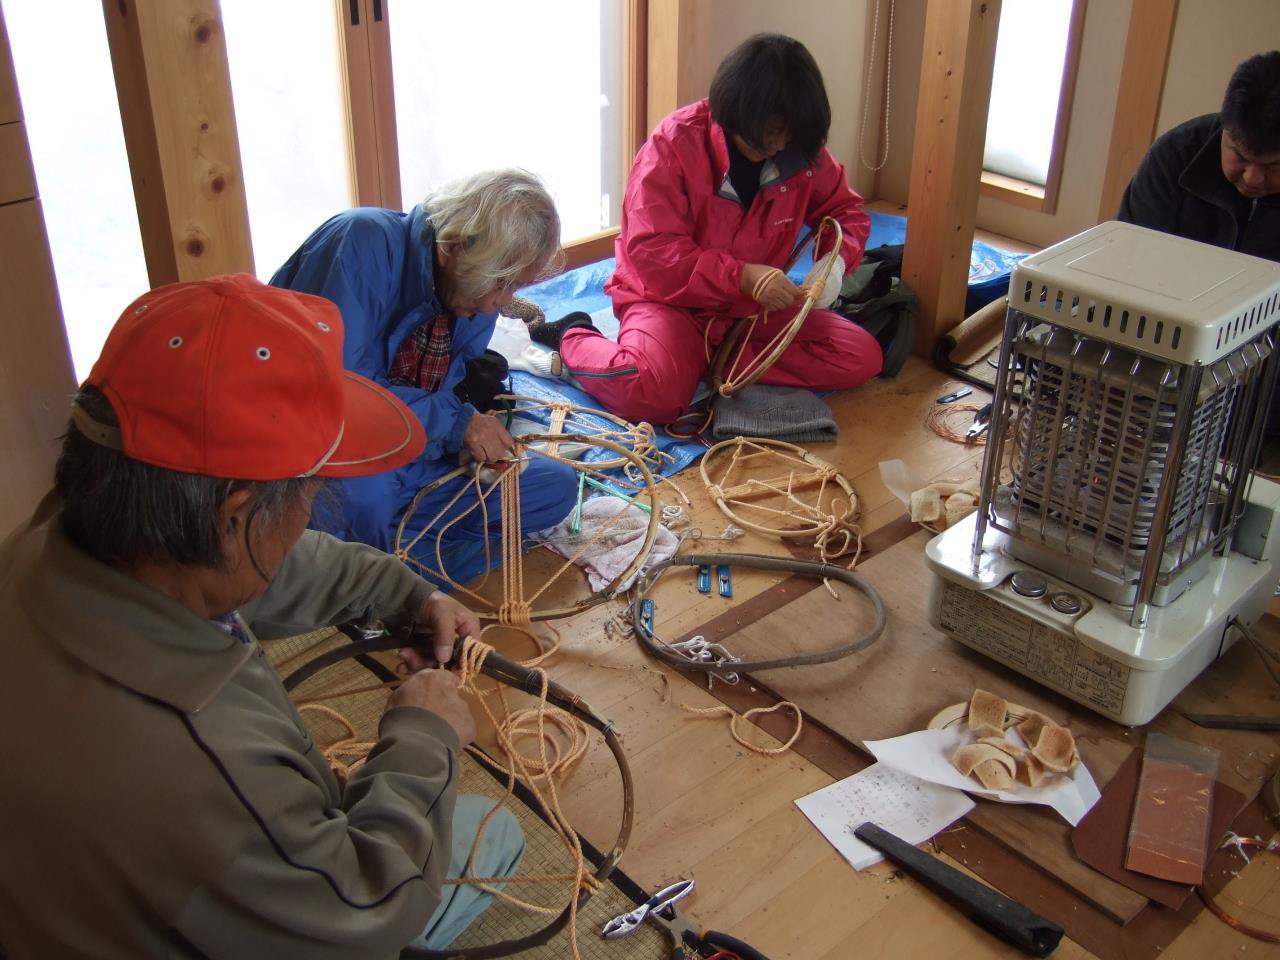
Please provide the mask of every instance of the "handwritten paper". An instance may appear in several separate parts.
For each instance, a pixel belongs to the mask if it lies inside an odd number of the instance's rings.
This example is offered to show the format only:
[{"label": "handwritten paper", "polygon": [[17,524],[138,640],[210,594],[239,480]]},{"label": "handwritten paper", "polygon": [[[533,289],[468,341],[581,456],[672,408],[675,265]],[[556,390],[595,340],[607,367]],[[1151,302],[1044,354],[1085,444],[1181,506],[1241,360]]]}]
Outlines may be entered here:
[{"label": "handwritten paper", "polygon": [[974,808],[974,802],[961,791],[926,782],[882,763],[877,763],[856,774],[795,801],[798,807],[857,871],[882,861],[883,855],[854,836],[853,831],[864,822],[870,821],[912,844],[924,842]]}]

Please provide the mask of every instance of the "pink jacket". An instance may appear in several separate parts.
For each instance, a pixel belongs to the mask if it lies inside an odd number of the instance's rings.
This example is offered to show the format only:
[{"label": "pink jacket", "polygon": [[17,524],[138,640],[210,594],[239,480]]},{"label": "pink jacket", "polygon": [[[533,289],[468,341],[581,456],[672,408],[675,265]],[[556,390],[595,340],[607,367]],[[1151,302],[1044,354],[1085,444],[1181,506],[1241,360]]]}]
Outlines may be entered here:
[{"label": "pink jacket", "polygon": [[783,267],[804,230],[829,215],[840,223],[844,236],[841,254],[848,270],[860,263],[870,225],[861,197],[848,186],[843,166],[824,147],[813,163],[806,163],[795,151],[783,150],[765,170],[776,169],[776,178],[765,181],[750,209],[744,210],[727,179],[729,161],[724,130],[712,120],[706,99],[674,111],[660,123],[639,151],[631,169],[624,200],[620,233],[616,243],[617,268],[605,287],[616,310],[636,301],[660,302],[702,313],[745,317],[757,311],[757,304],[739,291],[742,264],[748,262]]}]

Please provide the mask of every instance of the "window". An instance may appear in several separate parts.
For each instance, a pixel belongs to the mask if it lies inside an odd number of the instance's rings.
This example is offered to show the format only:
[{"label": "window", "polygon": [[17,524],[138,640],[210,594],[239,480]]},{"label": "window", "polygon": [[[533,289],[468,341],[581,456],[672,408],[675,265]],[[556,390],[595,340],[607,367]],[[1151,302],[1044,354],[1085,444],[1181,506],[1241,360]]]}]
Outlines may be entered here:
[{"label": "window", "polygon": [[1052,213],[1056,206],[1057,188],[1065,145],[1086,0],[1002,0],[985,145],[981,192]]},{"label": "window", "polygon": [[349,155],[337,13],[332,5],[311,0],[220,0],[256,273],[266,281],[316,227],[337,212],[355,204]]},{"label": "window", "polygon": [[543,178],[556,200],[566,243],[617,225],[628,162],[624,149],[627,3],[623,0],[565,0],[550,14],[548,6],[520,0],[474,0],[466,4],[397,3],[389,7],[399,164],[403,203],[407,208],[419,202],[430,189],[459,176],[494,167],[519,165]]},{"label": "window", "polygon": [[54,14],[46,0],[4,0],[4,9],[33,160],[58,283],[62,310],[77,380],[87,377],[113,323],[126,306],[149,287],[104,22],[97,7],[71,16]]}]

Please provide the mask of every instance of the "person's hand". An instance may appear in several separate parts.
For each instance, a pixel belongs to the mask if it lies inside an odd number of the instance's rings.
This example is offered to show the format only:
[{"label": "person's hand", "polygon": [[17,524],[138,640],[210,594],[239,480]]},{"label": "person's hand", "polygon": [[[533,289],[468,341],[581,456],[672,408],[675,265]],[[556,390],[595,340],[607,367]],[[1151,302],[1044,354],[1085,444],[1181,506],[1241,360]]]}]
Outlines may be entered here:
[{"label": "person's hand", "polygon": [[762,308],[769,311],[781,309],[795,304],[802,296],[798,287],[780,270],[757,292],[756,287],[763,276],[777,269],[767,265],[757,264],[744,264],[741,273],[740,289],[745,295],[756,299]]},{"label": "person's hand", "polygon": [[402,663],[396,670],[403,675],[420,670],[437,663],[443,665],[451,661],[456,639],[479,635],[480,623],[476,614],[451,597],[437,590],[428,597],[416,615],[416,620],[427,627],[431,637],[433,661],[429,660],[424,652],[408,647],[402,648],[399,652]]},{"label": "person's hand", "polygon": [[514,446],[514,439],[495,417],[478,413],[473,415],[464,432],[463,446],[473,459],[481,463],[497,462],[511,457]]},{"label": "person's hand", "polygon": [[427,710],[441,717],[454,729],[463,745],[474,740],[477,732],[469,707],[459,694],[458,678],[448,671],[437,669],[423,669],[412,674],[391,694],[386,706],[387,711],[399,706],[413,706]]},{"label": "person's hand", "polygon": [[[817,291],[814,302],[814,306],[820,309],[827,309],[834,303],[839,294],[842,285],[846,267],[842,257],[837,253],[825,283],[821,290]],[[818,260],[810,270],[803,281],[802,288],[811,289],[817,285],[825,257]]]}]

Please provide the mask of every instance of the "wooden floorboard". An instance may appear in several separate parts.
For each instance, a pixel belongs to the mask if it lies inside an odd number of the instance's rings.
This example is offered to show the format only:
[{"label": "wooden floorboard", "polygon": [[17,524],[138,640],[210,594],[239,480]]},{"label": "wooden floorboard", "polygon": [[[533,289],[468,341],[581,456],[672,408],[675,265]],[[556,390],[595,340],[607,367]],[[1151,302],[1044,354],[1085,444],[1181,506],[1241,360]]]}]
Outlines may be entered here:
[{"label": "wooden floorboard", "polygon": [[[694,876],[698,887],[682,907],[695,922],[740,936],[774,959],[835,960],[928,956],[966,958],[1021,956],[978,929],[915,882],[884,865],[859,873],[852,870],[797,810],[793,800],[833,781],[830,773],[793,751],[771,758],[751,753],[730,738],[726,721],[691,718],[679,706],[718,704],[702,683],[649,660],[633,640],[607,633],[605,623],[621,609],[616,602],[559,623],[565,646],[550,665],[551,674],[613,720],[625,743],[636,786],[637,816],[632,840],[621,865],[636,881],[652,890],[680,877]],[[845,472],[858,489],[865,535],[899,521],[905,510],[879,480],[878,462],[899,457],[925,479],[975,477],[983,451],[944,440],[924,428],[924,417],[953,380],[913,357],[899,377],[828,397],[842,434],[837,444],[813,445],[813,452]],[[774,585],[782,576],[734,572],[734,602],[697,594],[691,570],[676,570],[654,587],[659,634],[677,638]],[[616,831],[620,788],[611,758],[597,747],[560,789],[569,818],[593,843],[609,845]],[[1203,913],[1162,956],[1176,958],[1277,955],[1275,950],[1233,931]],[[1280,857],[1261,857],[1227,891],[1253,908],[1280,915]],[[692,526],[716,536],[729,522],[709,500],[693,467],[675,478],[691,501]],[[753,534],[733,543],[685,543],[683,550],[787,554],[784,545],[774,538]],[[1055,955],[1070,960],[1093,955],[1066,940]],[[663,492],[663,503],[680,502],[672,488]],[[757,730],[762,742],[778,742]],[[658,675],[671,678],[668,691]]]}]

